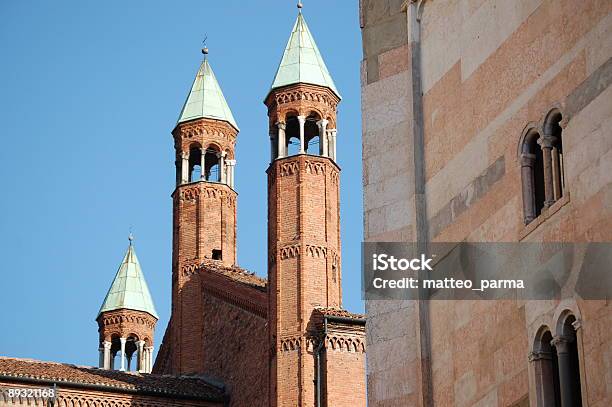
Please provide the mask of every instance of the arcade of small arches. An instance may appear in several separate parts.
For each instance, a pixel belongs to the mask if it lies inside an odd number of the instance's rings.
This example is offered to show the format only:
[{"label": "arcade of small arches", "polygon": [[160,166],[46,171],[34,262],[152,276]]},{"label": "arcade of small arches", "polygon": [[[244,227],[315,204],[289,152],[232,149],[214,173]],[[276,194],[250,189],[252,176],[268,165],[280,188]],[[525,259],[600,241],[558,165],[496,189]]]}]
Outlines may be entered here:
[{"label": "arcade of small arches", "polygon": [[324,119],[317,112],[312,112],[307,115],[298,114],[297,112],[291,112],[286,114],[284,121],[279,121],[270,129],[271,161],[293,155],[304,154],[317,155],[330,158],[336,161],[336,143],[337,129],[327,129],[331,121],[330,118]]},{"label": "arcade of small arches", "polygon": [[541,124],[531,123],[525,127],[519,145],[519,155],[521,167],[521,175],[523,195],[524,223],[529,224],[545,210],[549,208],[557,201],[566,194],[566,184],[565,186],[562,134],[566,121],[560,109],[555,107],[546,114]]},{"label": "arcade of small arches", "polygon": [[199,143],[195,143],[190,146],[189,150],[181,152],[176,162],[176,184],[178,186],[194,182],[202,181],[222,183],[234,189],[234,171],[236,163],[236,159],[229,159],[233,156],[229,150],[222,151],[217,145],[213,144],[203,147]]},{"label": "arcade of small arches", "polygon": [[136,334],[130,334],[126,336],[121,336],[115,335],[110,338],[110,341],[104,340],[99,350],[100,356],[99,367],[108,370],[133,371],[137,371],[141,373],[151,373],[153,365],[153,347],[150,340],[147,338],[140,340]]}]

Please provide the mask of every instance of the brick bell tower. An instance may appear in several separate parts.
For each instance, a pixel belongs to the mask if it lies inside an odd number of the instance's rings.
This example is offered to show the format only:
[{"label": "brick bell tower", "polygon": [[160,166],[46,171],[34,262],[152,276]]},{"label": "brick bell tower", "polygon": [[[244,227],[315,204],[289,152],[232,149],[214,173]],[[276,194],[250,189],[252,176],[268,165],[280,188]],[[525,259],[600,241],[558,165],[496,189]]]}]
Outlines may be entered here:
[{"label": "brick bell tower", "polygon": [[270,365],[270,406],[314,406],[322,390],[318,386],[316,353],[320,336],[313,313],[318,308],[341,307],[341,270],[339,204],[339,168],[336,162],[336,113],[340,97],[310,32],[300,10],[269,93],[264,102],[268,109],[271,149],[271,161],[268,171],[268,251]]},{"label": "brick bell tower", "polygon": [[173,204],[172,312],[171,334],[172,348],[172,372],[176,374],[202,372],[204,360],[202,302],[200,277],[196,270],[205,258],[214,260],[231,267],[236,263],[236,193],[234,189],[235,145],[237,134],[239,130],[207,58],[208,48],[203,48],[204,57],[173,132],[174,144],[176,155],[176,188],[172,194]]}]

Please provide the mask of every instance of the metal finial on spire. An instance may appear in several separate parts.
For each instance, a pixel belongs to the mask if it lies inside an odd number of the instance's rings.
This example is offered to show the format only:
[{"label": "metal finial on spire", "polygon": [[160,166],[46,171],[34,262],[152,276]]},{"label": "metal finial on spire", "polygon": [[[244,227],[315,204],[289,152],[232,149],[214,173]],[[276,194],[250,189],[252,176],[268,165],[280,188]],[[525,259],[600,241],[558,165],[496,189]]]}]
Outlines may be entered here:
[{"label": "metal finial on spire", "polygon": [[134,239],[133,233],[132,232],[130,227],[130,231],[128,237],[129,243],[131,246]]},{"label": "metal finial on spire", "polygon": [[298,9],[302,9],[303,7],[303,5],[301,1],[298,1],[297,6]]},{"label": "metal finial on spire", "polygon": [[209,52],[207,45],[206,46],[207,35],[205,35],[205,37],[203,41],[202,40],[203,47],[201,51],[204,56],[205,60]]}]

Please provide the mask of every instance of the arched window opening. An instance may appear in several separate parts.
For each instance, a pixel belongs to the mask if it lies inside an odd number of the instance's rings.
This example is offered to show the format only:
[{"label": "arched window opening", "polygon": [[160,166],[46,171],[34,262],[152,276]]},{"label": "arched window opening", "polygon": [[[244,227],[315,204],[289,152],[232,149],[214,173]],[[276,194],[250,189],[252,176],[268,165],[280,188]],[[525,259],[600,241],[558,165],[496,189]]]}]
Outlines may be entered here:
[{"label": "arched window opening", "polygon": [[533,129],[525,137],[521,150],[521,171],[523,190],[524,218],[525,224],[529,223],[541,214],[545,204],[544,156],[539,144],[540,134]]},{"label": "arched window opening", "polygon": [[201,178],[201,151],[199,147],[195,146],[190,148],[189,159],[189,181],[192,182],[199,181]]},{"label": "arched window opening", "polygon": [[553,337],[549,329],[543,327],[542,331],[535,341],[533,351],[529,359],[534,363],[536,386],[536,405],[539,407],[561,407],[560,389],[558,363],[556,350],[551,344]]},{"label": "arched window opening", "polygon": [[320,155],[320,139],[319,130],[316,117],[311,115],[312,116],[307,117],[304,127],[305,147],[305,153],[313,155]]},{"label": "arched window opening", "polygon": [[221,182],[220,159],[220,152],[215,148],[211,146],[206,149],[204,157],[205,165],[204,163],[205,170],[205,174],[204,179],[208,181],[215,182]]},{"label": "arched window opening", "polygon": [[299,122],[297,116],[291,116],[287,118],[285,134],[286,146],[286,151],[288,156],[300,154],[300,133]]},{"label": "arched window opening", "polygon": [[137,357],[137,350],[138,348],[136,343],[138,339],[132,336],[127,338],[125,348],[126,356],[125,371],[137,371],[138,366]]},{"label": "arched window opening", "polygon": [[576,319],[573,315],[568,315],[563,322],[561,329],[561,335],[554,338],[552,342],[556,350],[558,358],[559,380],[560,385],[561,405],[578,407],[582,406],[580,371],[577,336],[574,326]]}]

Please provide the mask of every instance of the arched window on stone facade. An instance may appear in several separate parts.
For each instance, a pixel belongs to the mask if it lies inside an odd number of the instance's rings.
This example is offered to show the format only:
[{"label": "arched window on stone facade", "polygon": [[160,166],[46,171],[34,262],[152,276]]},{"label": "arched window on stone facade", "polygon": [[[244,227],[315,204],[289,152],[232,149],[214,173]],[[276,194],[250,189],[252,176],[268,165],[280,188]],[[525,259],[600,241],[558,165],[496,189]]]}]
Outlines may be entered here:
[{"label": "arched window on stone facade", "polygon": [[553,337],[550,331],[547,327],[542,327],[534,342],[533,350],[530,355],[530,361],[534,364],[536,388],[536,406],[541,407],[561,407],[558,367],[558,363],[556,350],[551,344]]},{"label": "arched window on stone facade", "polygon": [[580,371],[580,363],[578,349],[578,339],[575,325],[577,320],[574,315],[569,313],[561,317],[558,326],[559,335],[552,339],[552,343],[556,350],[558,362],[561,403],[562,407],[570,406],[575,407],[582,407]]},{"label": "arched window on stone facade", "polygon": [[557,109],[553,109],[545,116],[542,128],[542,135],[534,126],[528,129],[523,136],[520,148],[521,174],[522,181],[524,216],[524,223],[528,224],[540,215],[543,211],[551,206],[564,195],[565,184],[563,154],[562,131],[561,123],[563,118],[561,112]]},{"label": "arched window on stone facade", "polygon": [[530,129],[525,136],[521,148],[521,171],[523,196],[524,216],[524,222],[527,224],[540,215],[544,207],[545,197],[544,172],[544,163],[542,151],[539,145],[540,135],[535,129]]},{"label": "arched window on stone facade", "polygon": [[576,330],[576,317],[570,313],[566,313],[560,318],[557,328],[558,335],[553,336],[547,327],[542,327],[536,337],[530,357],[530,361],[533,365],[535,375],[536,393],[536,407],[582,407],[582,397],[580,373],[580,364],[578,348],[578,340]]}]

